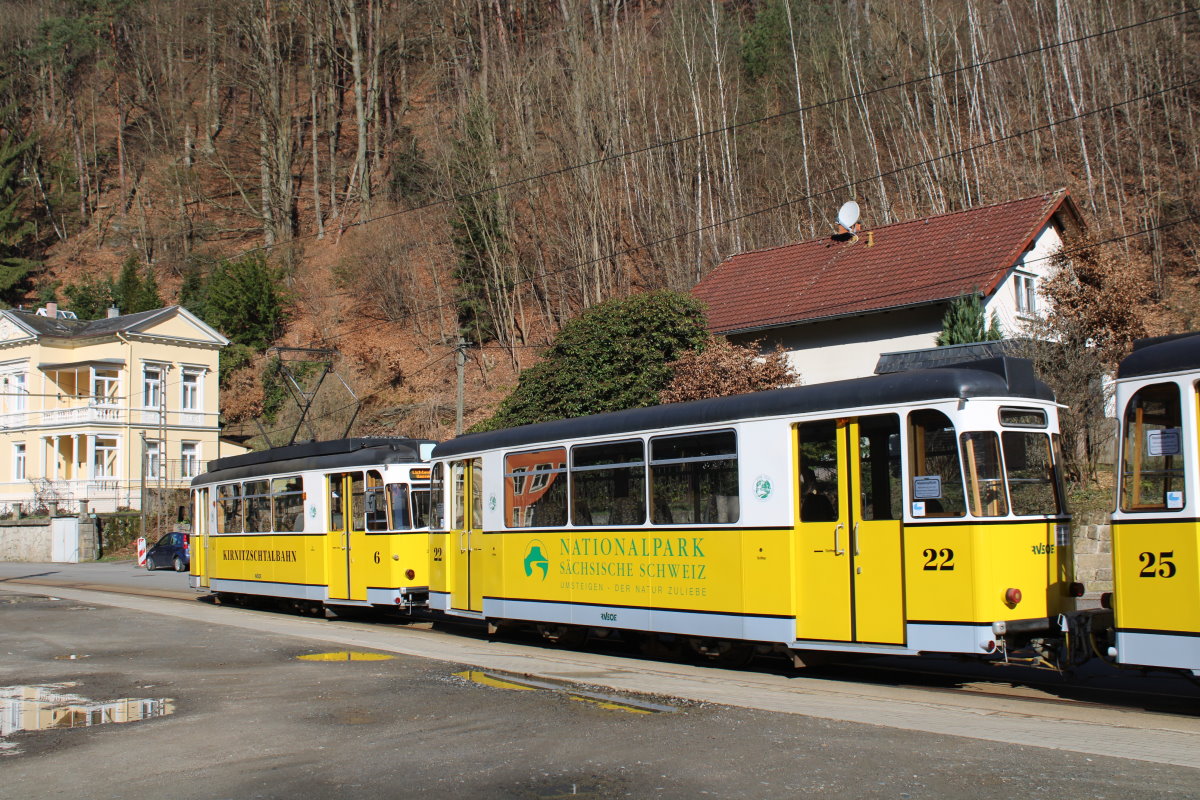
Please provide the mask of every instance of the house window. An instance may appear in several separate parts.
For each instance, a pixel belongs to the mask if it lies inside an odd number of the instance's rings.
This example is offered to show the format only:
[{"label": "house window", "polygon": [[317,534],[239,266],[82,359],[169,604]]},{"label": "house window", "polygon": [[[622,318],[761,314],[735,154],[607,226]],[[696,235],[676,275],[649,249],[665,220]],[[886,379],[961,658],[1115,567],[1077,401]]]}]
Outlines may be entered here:
[{"label": "house window", "polygon": [[145,445],[145,477],[149,479],[157,479],[162,476],[162,453],[161,442],[156,441],[146,440]]},{"label": "house window", "polygon": [[2,382],[4,397],[4,406],[11,412],[21,412],[26,410],[27,390],[26,373],[13,373],[3,377]]},{"label": "house window", "polygon": [[145,366],[143,374],[143,407],[157,409],[162,405],[163,397],[162,393],[163,387],[163,368],[158,366]]},{"label": "house window", "polygon": [[201,371],[192,369],[184,369],[182,373],[181,394],[181,409],[188,411],[196,411],[200,409],[200,395]]},{"label": "house window", "polygon": [[1037,310],[1035,276],[1017,273],[1015,277],[1016,306],[1019,313],[1030,315],[1036,314]]},{"label": "house window", "polygon": [[117,440],[113,438],[97,438],[94,445],[93,466],[93,474],[95,478],[111,478],[116,476],[116,461],[118,449]]},{"label": "house window", "polygon": [[182,472],[181,477],[188,478],[196,477],[200,473],[199,464],[200,460],[199,449],[199,442],[191,441],[184,441],[181,445],[181,466]]},{"label": "house window", "polygon": [[118,390],[118,372],[114,369],[96,369],[93,374],[92,393],[94,403],[111,405],[116,403]]},{"label": "house window", "polygon": [[26,445],[23,443],[18,443],[14,445],[14,480],[24,480],[26,477]]}]

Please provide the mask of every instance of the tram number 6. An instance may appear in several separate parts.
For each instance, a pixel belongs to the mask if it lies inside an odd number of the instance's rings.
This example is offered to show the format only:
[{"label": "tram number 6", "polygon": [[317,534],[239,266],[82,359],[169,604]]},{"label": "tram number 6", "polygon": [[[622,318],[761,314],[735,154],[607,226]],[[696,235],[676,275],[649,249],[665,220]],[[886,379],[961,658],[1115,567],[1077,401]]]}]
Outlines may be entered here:
[{"label": "tram number 6", "polygon": [[374,563],[378,565],[381,561],[381,555],[380,551],[375,551],[373,557]]},{"label": "tram number 6", "polygon": [[923,568],[926,571],[951,571],[955,569],[953,561],[954,557],[954,550],[947,548],[943,548],[939,550],[932,548],[928,548],[923,551],[923,556],[927,559]]},{"label": "tram number 6", "polygon": [[1157,554],[1147,551],[1139,554],[1139,561],[1144,565],[1140,572],[1138,577],[1151,578],[1157,577],[1168,578],[1174,577],[1177,571],[1174,562],[1170,560],[1174,557],[1174,551],[1164,551]]}]

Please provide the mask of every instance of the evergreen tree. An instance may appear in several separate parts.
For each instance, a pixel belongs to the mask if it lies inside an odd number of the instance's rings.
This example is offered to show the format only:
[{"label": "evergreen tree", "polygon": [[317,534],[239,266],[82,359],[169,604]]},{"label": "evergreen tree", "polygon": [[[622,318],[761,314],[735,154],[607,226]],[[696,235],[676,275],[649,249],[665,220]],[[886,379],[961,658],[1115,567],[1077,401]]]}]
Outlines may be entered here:
[{"label": "evergreen tree", "polygon": [[109,306],[113,305],[113,281],[111,277],[85,277],[80,283],[63,286],[63,291],[68,303],[68,308],[82,320],[93,320],[105,317]]},{"label": "evergreen tree", "polygon": [[479,431],[657,404],[660,392],[669,384],[673,373],[672,363],[686,351],[702,347],[707,337],[704,312],[700,303],[686,293],[662,291],[599,303],[565,325],[539,363],[522,373],[514,391],[504,400],[495,416],[475,427]]},{"label": "evergreen tree", "polygon": [[130,255],[123,264],[118,277],[112,288],[112,300],[119,308],[122,314],[131,314],[163,307],[163,300],[159,294],[155,275],[152,267],[147,265],[144,270],[139,268],[139,263],[136,255]]},{"label": "evergreen tree", "polygon": [[39,267],[39,262],[28,257],[36,237],[36,225],[26,215],[22,206],[26,189],[22,175],[23,158],[33,144],[33,138],[19,139],[14,130],[0,126],[0,293],[11,289],[25,279],[28,274]]},{"label": "evergreen tree", "polygon": [[270,267],[262,254],[254,254],[236,260],[219,262],[204,288],[204,319],[236,343],[261,351],[267,348],[281,333],[284,320],[283,298],[278,290],[280,278],[276,271]]},{"label": "evergreen tree", "polygon": [[937,346],[943,346],[990,341],[998,341],[1004,338],[998,319],[993,311],[990,324],[985,324],[985,313],[981,299],[978,293],[955,298],[943,319],[942,330],[936,340]]}]

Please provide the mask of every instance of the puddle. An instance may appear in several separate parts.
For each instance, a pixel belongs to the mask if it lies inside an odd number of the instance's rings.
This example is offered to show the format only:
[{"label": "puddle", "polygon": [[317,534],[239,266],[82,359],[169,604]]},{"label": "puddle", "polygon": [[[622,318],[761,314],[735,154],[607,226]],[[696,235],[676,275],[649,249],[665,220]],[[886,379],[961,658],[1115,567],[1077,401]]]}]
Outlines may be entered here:
[{"label": "puddle", "polygon": [[393,659],[394,656],[386,654],[361,651],[339,651],[337,652],[309,654],[297,656],[298,660],[327,662],[332,661],[380,661]]},{"label": "puddle", "polygon": [[476,670],[453,673],[454,677],[460,677],[478,684],[496,688],[511,690],[532,691],[538,689],[544,689],[564,694],[572,700],[590,704],[606,710],[620,711],[639,714],[650,714],[662,711],[673,711],[673,708],[650,703],[639,705],[620,702],[608,696],[584,692],[575,692],[562,687],[535,681],[525,684],[506,680],[494,674]]},{"label": "puddle", "polygon": [[526,691],[534,691],[533,687],[523,685],[503,680],[482,671],[469,670],[463,672],[453,673],[453,675],[483,685],[495,688]]},{"label": "puddle", "polygon": [[638,714],[650,714],[655,713],[651,710],[646,708],[639,708],[634,706],[612,701],[597,699],[575,695],[569,695],[571,700],[592,704],[602,709],[620,711]]},{"label": "puddle", "polygon": [[13,733],[83,727],[105,724],[134,722],[175,713],[173,698],[124,698],[108,701],[94,701],[69,692],[75,683],[50,684],[0,687],[0,755],[11,755],[17,752],[16,744],[4,740]]}]

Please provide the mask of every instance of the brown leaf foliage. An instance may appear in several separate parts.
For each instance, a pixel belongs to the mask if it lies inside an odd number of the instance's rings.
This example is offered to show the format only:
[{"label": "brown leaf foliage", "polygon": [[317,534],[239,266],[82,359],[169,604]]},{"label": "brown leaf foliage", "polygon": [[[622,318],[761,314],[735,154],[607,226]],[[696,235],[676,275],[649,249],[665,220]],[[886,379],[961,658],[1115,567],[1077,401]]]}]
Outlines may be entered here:
[{"label": "brown leaf foliage", "polygon": [[672,363],[673,377],[670,383],[660,394],[660,403],[671,403],[725,396],[784,387],[799,384],[800,377],[789,364],[786,351],[780,346],[765,355],[760,352],[757,341],[744,346],[733,344],[723,337],[710,336],[708,341],[702,349],[687,352],[684,356]]}]

